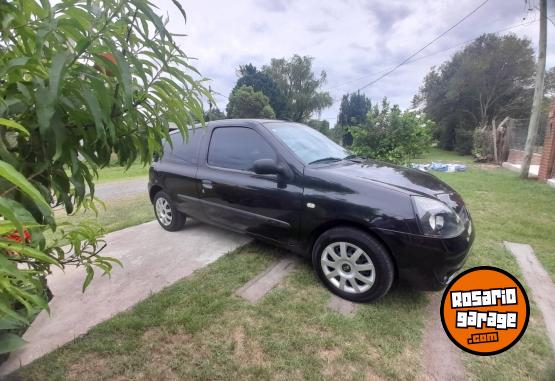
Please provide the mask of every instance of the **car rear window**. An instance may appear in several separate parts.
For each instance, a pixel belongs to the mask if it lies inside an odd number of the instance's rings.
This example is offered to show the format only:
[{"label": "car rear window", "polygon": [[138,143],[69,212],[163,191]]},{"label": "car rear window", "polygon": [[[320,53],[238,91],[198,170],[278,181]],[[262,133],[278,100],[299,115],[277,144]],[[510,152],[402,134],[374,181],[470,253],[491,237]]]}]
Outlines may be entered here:
[{"label": "car rear window", "polygon": [[166,142],[164,148],[164,159],[176,159],[183,161],[187,164],[197,164],[197,159],[198,147],[202,137],[206,132],[206,128],[198,128],[190,130],[185,142],[181,133],[177,132],[171,134],[172,145]]},{"label": "car rear window", "polygon": [[249,128],[243,127],[221,127],[214,129],[212,135],[208,155],[208,164],[212,166],[223,168],[251,171],[253,167],[254,162],[259,159],[277,159],[276,153],[273,149],[259,133]]}]

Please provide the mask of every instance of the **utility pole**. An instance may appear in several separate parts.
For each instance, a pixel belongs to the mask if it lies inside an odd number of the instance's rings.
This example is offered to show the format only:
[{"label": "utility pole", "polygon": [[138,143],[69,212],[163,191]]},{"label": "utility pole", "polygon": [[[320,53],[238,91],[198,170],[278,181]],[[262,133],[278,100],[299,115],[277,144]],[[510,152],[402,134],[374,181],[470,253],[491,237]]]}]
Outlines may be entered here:
[{"label": "utility pole", "polygon": [[547,23],[547,0],[540,0],[540,27],[538,53],[538,58],[536,70],[535,88],[533,101],[525,148],[525,153],[522,164],[520,177],[524,179],[528,178],[529,169],[533,153],[533,149],[537,135],[539,125],[541,108],[543,102],[545,73],[546,57]]}]

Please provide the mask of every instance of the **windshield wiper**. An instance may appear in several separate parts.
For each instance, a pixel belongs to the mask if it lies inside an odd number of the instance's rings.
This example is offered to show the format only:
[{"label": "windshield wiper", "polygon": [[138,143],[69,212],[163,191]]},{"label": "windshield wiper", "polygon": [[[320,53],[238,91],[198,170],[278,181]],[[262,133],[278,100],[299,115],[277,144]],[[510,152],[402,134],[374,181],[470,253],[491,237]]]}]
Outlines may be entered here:
[{"label": "windshield wiper", "polygon": [[312,164],[320,163],[330,161],[339,161],[343,160],[341,158],[333,157],[325,157],[327,158],[322,158],[308,163],[309,165]]},{"label": "windshield wiper", "polygon": [[352,154],[343,158],[343,160],[348,160],[357,161],[357,160],[354,159],[358,159],[358,161],[363,160],[365,159],[364,157],[359,155],[353,154]]}]

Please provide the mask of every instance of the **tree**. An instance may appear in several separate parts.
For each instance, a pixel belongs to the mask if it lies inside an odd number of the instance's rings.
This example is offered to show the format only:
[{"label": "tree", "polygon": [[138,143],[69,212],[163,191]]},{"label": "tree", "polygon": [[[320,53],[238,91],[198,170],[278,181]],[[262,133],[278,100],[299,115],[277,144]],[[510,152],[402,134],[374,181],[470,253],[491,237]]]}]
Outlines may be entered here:
[{"label": "tree", "polygon": [[254,91],[261,92],[268,97],[269,103],[275,113],[277,119],[283,119],[285,116],[285,110],[287,103],[283,95],[272,78],[266,73],[259,70],[251,64],[240,66],[239,71],[240,77],[232,91],[243,86],[248,86],[253,87]]},{"label": "tree", "polygon": [[430,131],[433,127],[433,122],[426,118],[425,114],[411,111],[401,111],[397,105],[390,106],[389,101],[385,97],[381,105],[374,105],[367,116],[366,121],[363,125],[351,127],[353,138],[352,150],[359,155],[372,157],[376,159],[399,164],[408,164],[410,160],[423,153],[429,149],[431,141]]},{"label": "tree", "polygon": [[522,163],[520,175],[521,178],[528,178],[531,161],[535,142],[540,122],[541,111],[544,95],[544,85],[545,75],[546,55],[547,33],[547,0],[540,0],[540,15],[539,48],[537,65],[536,69],[535,88],[531,113],[529,124],[527,137],[525,145],[525,152]]},{"label": "tree", "polygon": [[337,120],[338,124],[344,126],[355,125],[359,125],[365,122],[365,119],[367,114],[371,108],[371,101],[364,94],[357,92],[343,95]]},{"label": "tree", "polygon": [[212,108],[204,114],[204,120],[207,121],[212,121],[226,119],[226,114],[221,111],[217,108]]},{"label": "tree", "polygon": [[232,92],[227,107],[227,113],[229,118],[258,118],[275,119],[275,114],[269,103],[268,97],[267,97],[261,92],[254,91],[253,87],[243,86]]},{"label": "tree", "polygon": [[510,35],[500,36],[493,34],[484,34],[459,52],[437,69],[433,68],[425,78],[419,94],[415,99],[415,106],[422,108],[425,112],[437,125],[436,136],[439,140],[440,147],[451,150],[456,149],[463,153],[469,153],[472,146],[472,134],[475,128],[490,125],[494,119],[500,120],[507,116],[518,118],[527,117],[531,99],[532,77],[534,70],[533,49],[529,40]]},{"label": "tree", "polygon": [[322,85],[326,82],[326,75],[325,70],[321,72],[319,77],[316,77],[312,70],[313,57],[295,55],[289,60],[283,59],[272,59],[270,65],[263,67],[262,71],[270,76],[276,84],[287,103],[284,112],[280,117],[284,119],[299,122],[307,122],[313,114],[333,104],[332,99],[328,92],[322,92],[318,91]]},{"label": "tree", "polygon": [[[109,273],[117,260],[100,255],[105,245],[101,239],[102,227],[88,224],[57,225],[51,206],[62,206],[69,215],[81,207],[96,210],[94,199],[95,181],[98,169],[108,165],[113,154],[121,166],[129,166],[137,160],[149,164],[154,154],[161,151],[163,140],[169,137],[168,124],[173,122],[186,137],[189,125],[203,118],[202,99],[211,95],[197,79],[198,73],[166,29],[164,21],[154,13],[153,5],[145,0],[108,0],[101,2],[83,0],[63,1],[51,6],[48,1],[19,0],[10,2],[0,1],[0,35],[0,225],[0,353],[12,350],[22,343],[15,336],[39,310],[47,307],[46,277],[52,267],[80,266],[85,269],[84,291],[96,272]],[[173,2],[185,19],[185,14],[178,2]]]},{"label": "tree", "polygon": [[544,90],[547,96],[554,96],[555,94],[555,67],[551,67],[545,74],[545,79]]}]

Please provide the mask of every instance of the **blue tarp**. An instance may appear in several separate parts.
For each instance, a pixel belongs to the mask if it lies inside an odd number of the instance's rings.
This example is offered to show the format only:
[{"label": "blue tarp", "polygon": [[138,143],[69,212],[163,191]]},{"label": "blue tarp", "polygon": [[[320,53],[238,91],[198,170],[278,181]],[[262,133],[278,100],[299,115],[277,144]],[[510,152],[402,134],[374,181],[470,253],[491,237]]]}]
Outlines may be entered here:
[{"label": "blue tarp", "polygon": [[433,162],[429,164],[422,164],[412,163],[411,168],[417,169],[426,172],[430,170],[442,172],[462,172],[466,171],[466,166],[461,164],[447,163],[439,163]]}]

